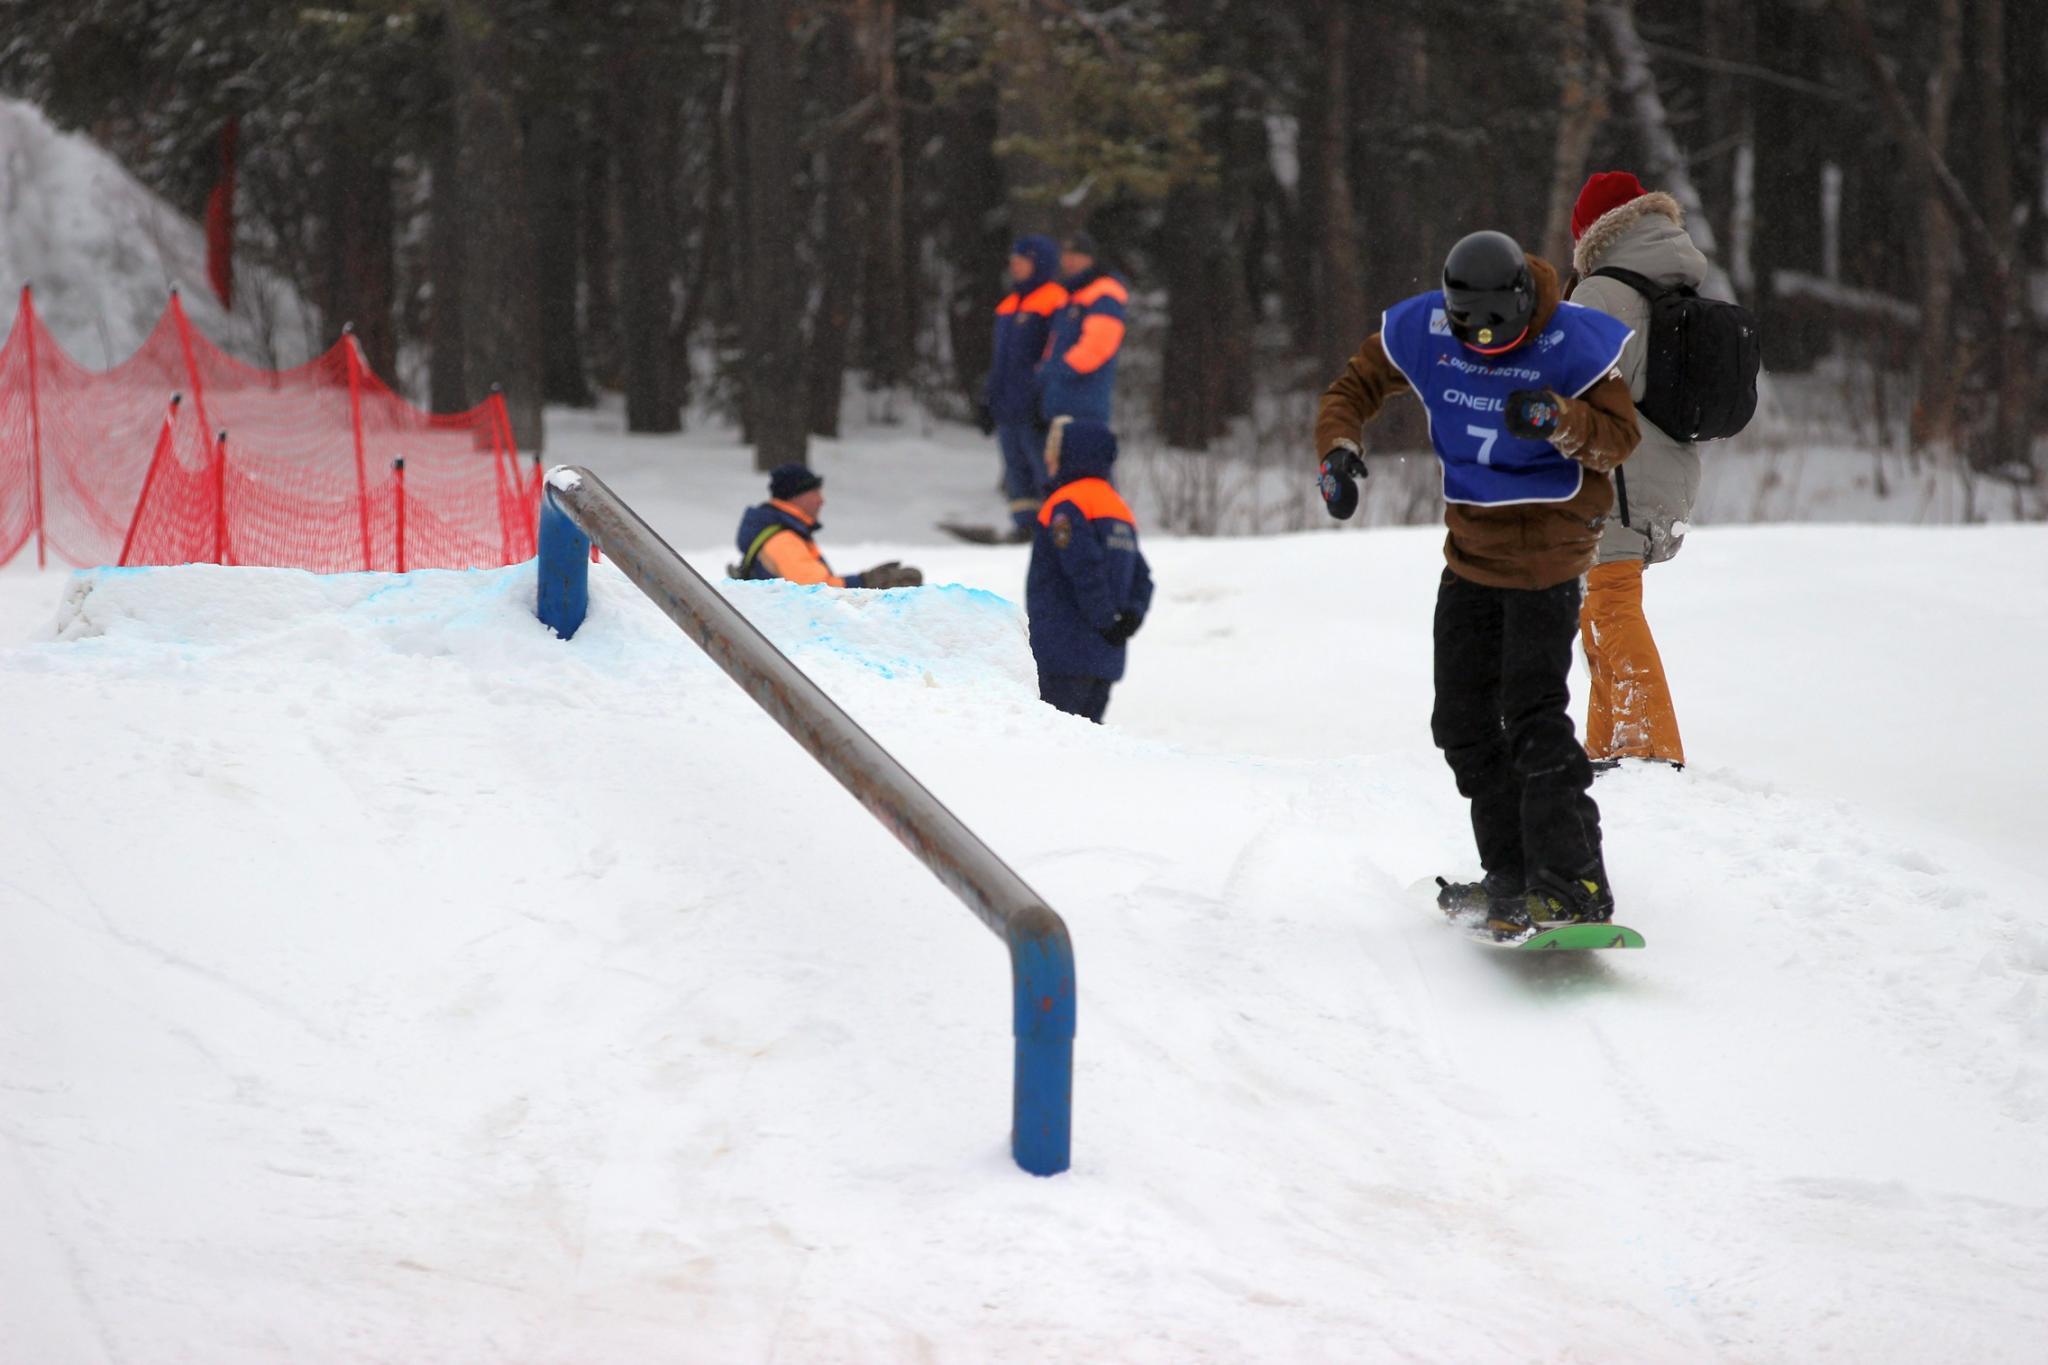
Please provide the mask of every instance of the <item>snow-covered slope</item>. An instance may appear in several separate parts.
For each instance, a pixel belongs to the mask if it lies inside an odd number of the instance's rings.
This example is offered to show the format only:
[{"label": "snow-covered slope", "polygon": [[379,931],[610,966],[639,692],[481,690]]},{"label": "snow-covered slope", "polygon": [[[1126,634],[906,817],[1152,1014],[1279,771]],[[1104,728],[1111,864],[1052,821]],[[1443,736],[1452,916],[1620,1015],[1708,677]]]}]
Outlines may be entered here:
[{"label": "snow-covered slope", "polygon": [[[80,575],[51,622],[21,623],[45,579],[0,576],[18,644],[0,652],[0,707],[13,719],[0,808],[0,1339],[35,1360],[848,1360],[2032,1360],[2048,1336],[2048,941],[2031,888],[2046,740],[2034,697],[2048,606],[1967,592],[1991,563],[2010,581],[2042,581],[2048,535],[2021,530],[1704,532],[1650,588],[1695,767],[1602,779],[1612,872],[1645,952],[1520,961],[1457,942],[1410,884],[1470,865],[1462,809],[1426,737],[1432,531],[1149,545],[1163,592],[1103,730],[1040,708],[1014,608],[1019,552],[920,549],[941,589],[857,596],[753,584],[726,591],[1044,893],[1073,927],[1082,983],[1073,1171],[1036,1181],[1007,1162],[1007,974],[1001,947],[631,588],[601,565],[589,625],[565,645],[531,620],[532,571],[345,578],[202,567]],[[881,540],[834,548],[850,562],[905,547]],[[704,563],[724,550],[656,521]]]},{"label": "snow-covered slope", "polygon": [[237,261],[236,309],[227,314],[208,286],[203,229],[147,189],[88,137],[60,132],[33,104],[0,98],[0,339],[12,328],[23,284],[33,285],[37,311],[73,358],[92,368],[108,368],[130,355],[155,326],[173,286],[182,286],[185,305],[196,326],[219,345],[248,361],[269,365],[298,363],[308,355],[305,308],[288,286],[243,258]]}]

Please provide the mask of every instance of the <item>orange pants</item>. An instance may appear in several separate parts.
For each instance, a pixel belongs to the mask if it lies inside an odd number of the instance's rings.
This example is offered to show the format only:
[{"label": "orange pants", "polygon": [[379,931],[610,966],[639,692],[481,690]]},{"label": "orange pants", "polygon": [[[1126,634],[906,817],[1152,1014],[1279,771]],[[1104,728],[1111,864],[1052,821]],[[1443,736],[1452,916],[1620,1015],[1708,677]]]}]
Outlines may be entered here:
[{"label": "orange pants", "polygon": [[1581,617],[1581,634],[1590,674],[1590,700],[1586,731],[1586,752],[1594,760],[1625,757],[1653,758],[1683,764],[1685,755],[1660,655],[1642,609],[1642,563],[1625,561],[1599,565],[1590,572]]}]

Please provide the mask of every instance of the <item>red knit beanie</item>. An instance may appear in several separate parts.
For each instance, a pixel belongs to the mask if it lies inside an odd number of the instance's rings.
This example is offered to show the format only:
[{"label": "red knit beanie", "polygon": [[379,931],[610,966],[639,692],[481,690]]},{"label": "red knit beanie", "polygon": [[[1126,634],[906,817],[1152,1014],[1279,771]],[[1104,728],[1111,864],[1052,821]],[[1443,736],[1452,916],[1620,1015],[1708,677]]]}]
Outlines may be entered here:
[{"label": "red knit beanie", "polygon": [[1647,193],[1646,189],[1632,173],[1621,171],[1596,172],[1589,178],[1576,201],[1571,220],[1571,236],[1576,242],[1592,224],[1606,213]]}]

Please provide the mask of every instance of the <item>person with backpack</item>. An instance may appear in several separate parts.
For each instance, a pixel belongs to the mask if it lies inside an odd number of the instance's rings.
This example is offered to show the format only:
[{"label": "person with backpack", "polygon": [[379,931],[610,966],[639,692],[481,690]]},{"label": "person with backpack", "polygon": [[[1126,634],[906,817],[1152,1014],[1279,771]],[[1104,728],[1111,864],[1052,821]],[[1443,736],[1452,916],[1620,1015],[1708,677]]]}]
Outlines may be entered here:
[{"label": "person with backpack", "polygon": [[1636,447],[1639,428],[1627,385],[1617,368],[1630,330],[1610,316],[1562,301],[1557,270],[1500,232],[1482,231],[1459,240],[1445,260],[1441,288],[1394,305],[1322,396],[1313,436],[1322,460],[1318,485],[1331,514],[1348,518],[1358,505],[1363,426],[1395,395],[1411,391],[1423,401],[1441,468],[1448,530],[1433,627],[1435,701],[1431,732],[1468,803],[1483,879],[1446,885],[1438,903],[1452,913],[1483,914],[1487,930],[1503,940],[1523,937],[1539,924],[1610,921],[1616,905],[1605,867],[1590,767],[1569,715],[1568,678],[1580,613],[1580,578],[1590,567],[1615,494],[1610,474]]},{"label": "person with backpack", "polygon": [[1755,332],[1743,310],[1697,297],[1709,265],[1685,230],[1683,209],[1670,194],[1649,191],[1629,172],[1595,173],[1581,190],[1572,215],[1575,284],[1570,301],[1613,317],[1632,330],[1619,365],[1639,412],[1641,439],[1625,470],[1615,470],[1615,505],[1587,580],[1580,632],[1591,679],[1585,750],[1598,767],[1638,758],[1683,767],[1685,755],[1668,681],[1642,605],[1644,569],[1674,557],[1683,544],[1700,486],[1701,462],[1694,441],[1704,435],[1729,435],[1746,423],[1755,406]]},{"label": "person with backpack", "polygon": [[1030,647],[1038,671],[1041,700],[1061,711],[1101,724],[1113,686],[1125,673],[1128,640],[1140,629],[1152,601],[1153,581],[1138,542],[1134,515],[1108,480],[1118,447],[1114,432],[1098,421],[1060,417],[1053,421],[1044,452],[1054,490],[1040,509],[1027,575],[1026,602]]}]

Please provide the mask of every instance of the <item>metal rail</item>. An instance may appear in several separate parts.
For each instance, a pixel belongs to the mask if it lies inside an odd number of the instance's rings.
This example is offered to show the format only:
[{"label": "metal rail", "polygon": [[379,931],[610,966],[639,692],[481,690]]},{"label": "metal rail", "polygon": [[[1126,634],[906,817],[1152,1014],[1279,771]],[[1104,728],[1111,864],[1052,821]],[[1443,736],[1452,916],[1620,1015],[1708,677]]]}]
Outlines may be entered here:
[{"label": "metal rail", "polygon": [[1035,1175],[1055,1175],[1069,1166],[1072,1049],[1077,1007],[1073,951],[1064,922],[1007,865],[695,571],[596,476],[581,468],[557,465],[547,476],[538,527],[538,617],[567,640],[587,615],[590,550],[593,543],[1008,946],[1011,964],[1015,1053],[1012,1153],[1019,1166]]}]

